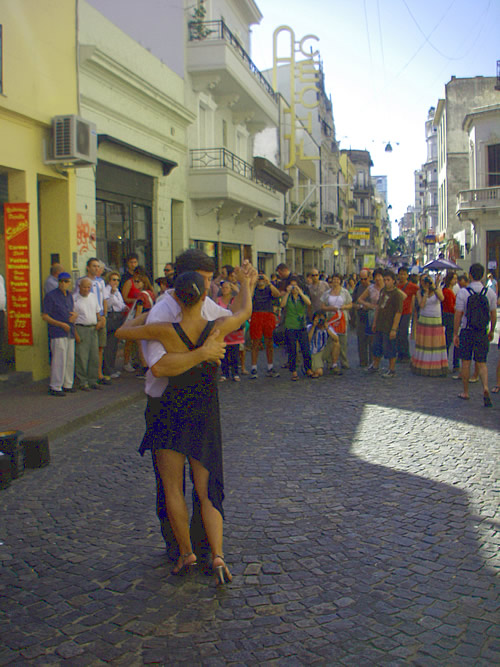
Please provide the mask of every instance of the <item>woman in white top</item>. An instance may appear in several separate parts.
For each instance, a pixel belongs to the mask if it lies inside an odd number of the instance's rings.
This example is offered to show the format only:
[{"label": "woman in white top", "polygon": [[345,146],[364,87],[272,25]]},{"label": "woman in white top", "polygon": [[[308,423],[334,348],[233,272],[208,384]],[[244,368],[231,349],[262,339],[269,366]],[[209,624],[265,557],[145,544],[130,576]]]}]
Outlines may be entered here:
[{"label": "woman in white top", "polygon": [[414,374],[430,376],[446,376],[448,371],[448,363],[445,333],[445,329],[442,323],[441,302],[445,299],[440,287],[436,287],[430,276],[426,275],[421,278],[421,288],[417,293],[417,301],[419,309],[416,331],[416,342],[415,349],[411,362],[411,369]]},{"label": "woman in white top", "polygon": [[127,306],[124,301],[121,293],[119,289],[120,279],[120,274],[117,272],[111,272],[106,277],[106,284],[104,290],[104,299],[107,304],[107,317],[106,321],[107,335],[106,347],[104,348],[103,363],[103,375],[115,378],[120,377],[120,372],[116,370],[116,355],[119,342],[113,333],[122,325],[127,310]]},{"label": "woman in white top", "polygon": [[[330,286],[330,291],[325,293],[322,298],[322,310],[326,312],[329,319],[328,324],[338,336],[340,345],[340,359],[342,368],[349,369],[347,357],[347,325],[345,311],[351,310],[352,306],[352,299],[347,289],[341,286],[342,277],[338,274],[333,274],[329,282]],[[332,366],[333,372],[339,372],[337,365]]]}]

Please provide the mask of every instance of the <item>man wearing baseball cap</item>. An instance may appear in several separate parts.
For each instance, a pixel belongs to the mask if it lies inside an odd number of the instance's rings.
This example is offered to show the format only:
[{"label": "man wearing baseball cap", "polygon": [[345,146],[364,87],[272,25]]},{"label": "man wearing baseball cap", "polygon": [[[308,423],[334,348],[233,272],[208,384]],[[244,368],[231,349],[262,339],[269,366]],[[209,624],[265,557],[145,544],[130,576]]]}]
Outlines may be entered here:
[{"label": "man wearing baseball cap", "polygon": [[42,319],[48,324],[48,328],[51,356],[51,370],[49,394],[56,397],[63,397],[68,392],[74,392],[73,386],[74,376],[75,346],[74,325],[77,315],[74,311],[74,303],[71,291],[71,274],[62,271],[58,276],[58,287],[47,293],[43,301]]}]

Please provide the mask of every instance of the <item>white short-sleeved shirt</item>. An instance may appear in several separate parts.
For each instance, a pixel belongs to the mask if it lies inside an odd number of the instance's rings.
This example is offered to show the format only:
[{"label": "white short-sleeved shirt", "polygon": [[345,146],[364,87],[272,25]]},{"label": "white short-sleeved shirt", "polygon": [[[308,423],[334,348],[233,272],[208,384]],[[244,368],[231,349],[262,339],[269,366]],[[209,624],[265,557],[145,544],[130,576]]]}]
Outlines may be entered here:
[{"label": "white short-sleeved shirt", "polygon": [[[150,369],[167,353],[161,342],[156,341],[143,341],[142,346],[144,356],[149,369],[146,374],[145,390],[146,394],[152,397],[160,397],[163,393],[168,383],[168,377],[155,378]],[[147,324],[158,323],[167,323],[180,322],[182,318],[182,312],[180,306],[173,296],[173,290],[169,290],[154,306],[149,313],[147,320]],[[201,312],[202,317],[210,321],[223,317],[233,315],[230,311],[219,306],[207,296],[203,304]]]},{"label": "white short-sleeved shirt", "polygon": [[85,297],[80,294],[74,295],[74,307],[77,317],[75,324],[89,325],[93,325],[97,324],[97,315],[100,314],[100,308],[95,295],[91,292]]},{"label": "white short-sleeved shirt", "polygon": [[[470,294],[467,288],[461,288],[456,297],[455,311],[459,311],[463,313],[460,329],[461,330],[465,328],[467,323],[466,312],[467,302]],[[488,298],[490,312],[497,309],[497,298],[495,292],[489,287],[486,294],[487,300]],[[478,294],[485,287],[480,281],[473,281],[467,286]]]}]

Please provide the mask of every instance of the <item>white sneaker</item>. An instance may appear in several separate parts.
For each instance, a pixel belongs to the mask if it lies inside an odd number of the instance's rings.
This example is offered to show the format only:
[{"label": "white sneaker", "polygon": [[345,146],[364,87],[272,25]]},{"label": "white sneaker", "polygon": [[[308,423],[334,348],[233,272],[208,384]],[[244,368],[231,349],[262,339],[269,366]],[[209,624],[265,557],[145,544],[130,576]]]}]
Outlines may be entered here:
[{"label": "white sneaker", "polygon": [[136,370],[130,362],[123,366],[123,370],[127,372],[128,373],[135,373],[136,371]]},{"label": "white sneaker", "polygon": [[120,377],[121,375],[122,374],[118,371],[114,372],[116,373],[111,374],[111,376],[109,376],[113,379],[116,379]]}]

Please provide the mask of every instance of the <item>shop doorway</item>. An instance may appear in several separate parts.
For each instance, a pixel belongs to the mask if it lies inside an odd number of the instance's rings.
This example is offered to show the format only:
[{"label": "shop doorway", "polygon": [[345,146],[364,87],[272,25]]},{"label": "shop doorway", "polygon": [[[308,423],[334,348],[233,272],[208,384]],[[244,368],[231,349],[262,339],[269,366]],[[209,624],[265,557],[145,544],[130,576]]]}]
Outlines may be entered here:
[{"label": "shop doorway", "polygon": [[148,274],[152,277],[152,213],[154,190],[154,179],[147,175],[100,161],[97,166],[96,189],[96,240],[97,256],[105,262],[111,269],[120,270],[125,266],[125,256],[134,251],[139,256],[139,264],[145,268]]}]

